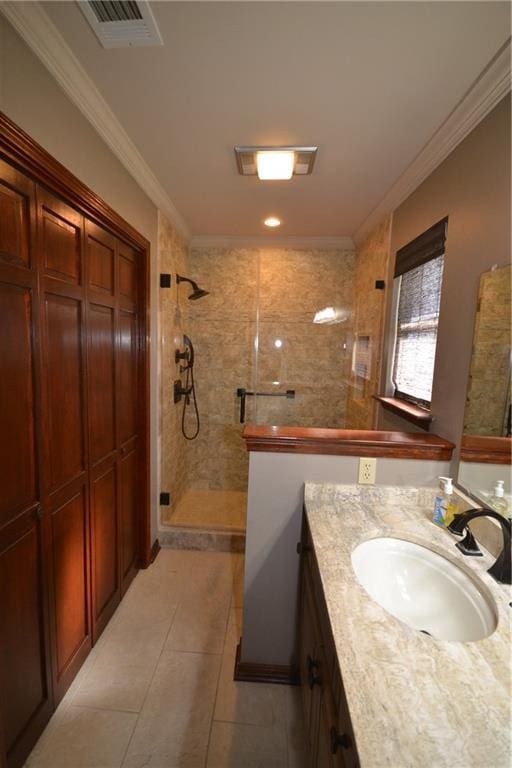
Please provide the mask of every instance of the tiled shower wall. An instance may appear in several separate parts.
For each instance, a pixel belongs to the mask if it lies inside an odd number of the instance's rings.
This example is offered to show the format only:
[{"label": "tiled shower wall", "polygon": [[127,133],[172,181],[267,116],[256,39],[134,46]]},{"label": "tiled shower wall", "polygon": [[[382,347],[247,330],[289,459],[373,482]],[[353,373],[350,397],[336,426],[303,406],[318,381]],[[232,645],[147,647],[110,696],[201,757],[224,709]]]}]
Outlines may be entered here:
[{"label": "tiled shower wall", "polygon": [[389,217],[375,228],[358,249],[354,286],[354,355],[350,375],[350,383],[348,395],[346,427],[352,429],[374,429],[376,402],[372,395],[378,393],[381,362],[382,342],[386,285],[385,289],[375,289],[376,280],[386,280],[389,260],[391,218]]},{"label": "tiled shower wall", "polygon": [[507,410],[510,405],[511,382],[510,343],[511,297],[511,267],[506,266],[482,274],[481,278],[475,323],[472,359],[464,422],[464,434],[474,435],[501,436],[506,434]]}]

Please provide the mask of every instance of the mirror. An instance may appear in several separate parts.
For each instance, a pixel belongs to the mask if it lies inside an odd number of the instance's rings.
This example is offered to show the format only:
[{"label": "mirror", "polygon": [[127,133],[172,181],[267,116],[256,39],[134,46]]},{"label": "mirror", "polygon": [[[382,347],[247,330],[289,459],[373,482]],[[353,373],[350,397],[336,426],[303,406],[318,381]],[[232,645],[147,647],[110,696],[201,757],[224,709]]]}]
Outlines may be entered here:
[{"label": "mirror", "polygon": [[494,486],[499,479],[504,481],[506,498],[511,511],[511,474],[510,469],[512,442],[511,435],[511,296],[511,266],[495,268],[482,274],[476,311],[471,364],[466,403],[458,479],[458,484],[481,502],[489,505]]}]

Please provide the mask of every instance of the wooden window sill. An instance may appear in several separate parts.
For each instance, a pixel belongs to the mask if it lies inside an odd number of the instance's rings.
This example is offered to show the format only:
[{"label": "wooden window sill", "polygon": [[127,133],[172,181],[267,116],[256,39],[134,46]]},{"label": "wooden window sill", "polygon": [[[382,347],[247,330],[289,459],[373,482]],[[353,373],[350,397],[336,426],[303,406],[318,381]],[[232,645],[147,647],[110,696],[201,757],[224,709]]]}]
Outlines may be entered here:
[{"label": "wooden window sill", "polygon": [[433,418],[431,411],[401,399],[393,397],[388,397],[373,395],[374,398],[386,409],[406,420],[427,431],[429,431]]}]

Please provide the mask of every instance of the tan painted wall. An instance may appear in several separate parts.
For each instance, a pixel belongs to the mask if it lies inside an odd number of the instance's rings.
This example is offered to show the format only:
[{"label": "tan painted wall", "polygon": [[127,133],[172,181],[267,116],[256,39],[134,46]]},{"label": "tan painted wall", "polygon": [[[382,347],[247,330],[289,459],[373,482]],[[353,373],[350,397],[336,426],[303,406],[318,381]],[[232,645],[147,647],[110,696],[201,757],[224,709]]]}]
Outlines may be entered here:
[{"label": "tan painted wall", "polygon": [[[470,366],[474,323],[480,276],[494,264],[505,265],[510,259],[510,97],[506,97],[482,122],[415,191],[394,213],[391,243],[392,254],[443,217],[449,217],[432,402],[432,411],[435,419],[432,431],[458,443],[463,430],[464,411]],[[380,411],[379,424],[382,428],[400,429],[400,421]],[[386,327],[389,334],[389,306]],[[391,272],[394,266],[393,256],[390,260]]]},{"label": "tan painted wall", "polygon": [[157,500],[158,478],[157,443],[157,409],[158,405],[156,328],[157,324],[157,209],[80,112],[68,99],[47,71],[5,19],[0,15],[0,109],[76,176],[87,185],[150,241],[152,254],[152,302],[151,309],[152,331],[151,368],[152,374],[151,407],[152,441],[152,511],[153,533],[157,527]]}]

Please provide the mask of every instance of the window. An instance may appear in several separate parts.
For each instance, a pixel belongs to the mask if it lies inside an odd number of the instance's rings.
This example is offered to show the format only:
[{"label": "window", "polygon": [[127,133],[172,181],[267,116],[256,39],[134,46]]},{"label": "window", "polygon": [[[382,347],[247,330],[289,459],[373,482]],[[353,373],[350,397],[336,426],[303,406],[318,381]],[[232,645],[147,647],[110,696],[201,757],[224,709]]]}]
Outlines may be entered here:
[{"label": "window", "polygon": [[395,273],[397,296],[397,314],[394,358],[392,372],[392,379],[395,389],[394,396],[426,407],[430,407],[433,380],[439,311],[443,271],[445,234],[447,221],[446,219],[432,227],[398,252]]}]

